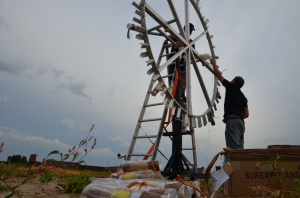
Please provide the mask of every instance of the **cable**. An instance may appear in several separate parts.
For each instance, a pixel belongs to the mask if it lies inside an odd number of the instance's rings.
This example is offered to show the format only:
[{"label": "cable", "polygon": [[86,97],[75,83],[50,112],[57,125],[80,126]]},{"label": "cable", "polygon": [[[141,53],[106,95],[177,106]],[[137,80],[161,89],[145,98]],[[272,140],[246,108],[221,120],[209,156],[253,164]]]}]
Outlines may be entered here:
[{"label": "cable", "polygon": [[[148,137],[148,136],[141,126],[140,127],[140,128],[144,133],[147,137],[149,141],[153,144],[155,143]],[[169,159],[158,149],[158,152],[167,160]]]}]

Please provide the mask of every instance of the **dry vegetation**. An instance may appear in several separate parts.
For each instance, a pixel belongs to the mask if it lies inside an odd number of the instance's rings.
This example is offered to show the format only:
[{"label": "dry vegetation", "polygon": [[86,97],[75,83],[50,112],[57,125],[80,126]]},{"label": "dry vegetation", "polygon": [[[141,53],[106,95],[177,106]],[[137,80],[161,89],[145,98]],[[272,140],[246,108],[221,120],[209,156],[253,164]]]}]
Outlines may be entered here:
[{"label": "dry vegetation", "polygon": [[0,166],[1,173],[0,190],[0,198],[5,197],[25,198],[30,197],[30,198],[37,197],[59,197],[63,198],[72,197],[79,197],[81,192],[85,186],[91,183],[91,177],[108,177],[111,173],[107,171],[106,172],[86,171],[78,171],[66,170],[54,168],[48,168],[46,172],[44,168],[31,168],[27,169],[21,168],[15,165],[1,163]]},{"label": "dry vegetation", "polygon": [[[0,198],[41,198],[45,197],[70,198],[80,197],[80,194],[85,187],[92,182],[91,178],[96,177],[102,178],[109,177],[112,172],[110,171],[91,171],[83,170],[85,171],[72,170],[64,168],[61,168],[66,160],[70,159],[71,162],[84,163],[83,158],[92,150],[93,150],[96,144],[96,138],[91,137],[91,132],[95,126],[93,125],[88,133],[87,137],[80,141],[79,145],[71,147],[65,155],[57,150],[55,150],[49,153],[48,157],[52,155],[59,155],[61,159],[56,165],[49,165],[52,159],[47,159],[39,166],[21,166],[21,167],[11,163],[0,163]],[[251,189],[264,197],[275,198],[299,198],[300,196],[300,179],[295,180],[299,186],[292,189],[288,188],[284,185],[284,181],[280,178],[276,178],[276,184],[282,184],[269,188],[262,186],[254,187]],[[276,156],[278,157],[268,163],[272,171],[282,171],[280,170],[276,170],[274,165],[281,156]],[[219,191],[214,193],[214,198],[225,198],[221,188]],[[202,182],[200,186],[201,191],[205,191],[206,187]],[[4,143],[0,143],[0,155],[4,148]],[[87,148],[88,144],[92,140],[94,140],[90,149]],[[206,195],[208,195],[206,190]]]}]

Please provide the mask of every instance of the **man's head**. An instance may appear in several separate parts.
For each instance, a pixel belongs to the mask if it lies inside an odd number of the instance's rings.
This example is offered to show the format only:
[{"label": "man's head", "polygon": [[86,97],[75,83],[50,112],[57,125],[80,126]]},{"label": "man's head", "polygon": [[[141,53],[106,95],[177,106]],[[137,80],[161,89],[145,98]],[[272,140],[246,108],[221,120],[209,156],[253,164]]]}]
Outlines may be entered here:
[{"label": "man's head", "polygon": [[[189,27],[190,33],[191,35],[192,33],[195,29],[193,24],[191,23],[189,23]],[[185,31],[185,27],[184,25],[184,29]]]},{"label": "man's head", "polygon": [[231,82],[233,85],[239,88],[242,88],[244,84],[244,79],[240,76],[236,76]]}]

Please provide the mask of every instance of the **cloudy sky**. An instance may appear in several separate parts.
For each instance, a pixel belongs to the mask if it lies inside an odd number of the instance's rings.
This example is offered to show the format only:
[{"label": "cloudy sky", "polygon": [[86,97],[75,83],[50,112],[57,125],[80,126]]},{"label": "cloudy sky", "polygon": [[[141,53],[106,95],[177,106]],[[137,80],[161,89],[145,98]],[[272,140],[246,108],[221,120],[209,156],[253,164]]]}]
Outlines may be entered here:
[{"label": "cloudy sky", "polygon": [[[88,133],[91,126],[95,124],[92,135],[97,138],[97,145],[85,160],[87,164],[100,166],[119,165],[122,161],[116,157],[118,153],[126,155],[150,79],[148,75],[145,61],[139,57],[140,51],[139,40],[126,38],[127,30],[126,25],[131,22],[135,11],[131,0],[121,0],[81,1],[77,0],[53,1],[29,0],[25,1],[9,0],[0,0],[0,143],[4,142],[4,150],[0,155],[0,160],[6,160],[7,156],[18,154],[29,157],[31,153],[36,153],[40,161],[51,151],[57,149],[64,153],[71,147],[78,144]],[[237,75],[243,76],[245,80],[243,91],[249,102],[250,117],[246,121],[245,148],[265,148],[269,145],[280,144],[299,144],[298,112],[300,91],[297,77],[300,72],[298,57],[300,50],[300,33],[299,12],[300,2],[296,0],[233,0],[229,1],[209,0],[200,0],[201,11],[209,20],[210,33],[214,35],[213,40],[216,54],[220,57],[217,63],[224,72],[224,76],[230,80]],[[224,132],[225,125],[222,123],[223,103],[222,99],[215,114],[216,126],[209,125],[196,130],[196,138],[198,162],[201,166],[207,166],[213,156],[225,147]],[[220,87],[221,93],[224,96],[224,88]],[[165,146],[171,148],[171,144]]]}]

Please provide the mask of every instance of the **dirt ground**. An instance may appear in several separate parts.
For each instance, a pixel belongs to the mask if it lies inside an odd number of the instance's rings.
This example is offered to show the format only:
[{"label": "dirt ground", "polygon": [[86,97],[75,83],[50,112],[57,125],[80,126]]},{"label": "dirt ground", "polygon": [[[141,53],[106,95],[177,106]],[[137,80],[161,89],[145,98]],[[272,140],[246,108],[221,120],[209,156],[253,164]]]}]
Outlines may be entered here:
[{"label": "dirt ground", "polygon": [[[55,179],[50,182],[46,184],[39,181],[39,176],[36,177],[24,184],[23,184],[16,188],[16,194],[10,198],[80,198],[80,193],[65,193],[64,194],[63,189],[61,186],[61,181],[57,179]],[[13,178],[6,181],[10,186],[14,186],[18,184],[20,184],[21,180]],[[222,192],[216,192],[213,197],[216,198],[226,198]],[[0,198],[5,198],[5,196],[9,195],[11,191],[6,191],[4,192],[0,192]]]},{"label": "dirt ground", "polygon": [[[59,186],[60,182],[59,180],[55,179],[50,182],[46,184],[42,183],[39,181],[39,177],[36,177],[29,181],[24,184],[23,184],[16,188],[16,192],[15,195],[10,198],[64,198],[78,198],[80,197],[80,193],[63,193],[63,188]],[[7,183],[12,186],[14,186],[18,184],[20,184],[20,180],[12,178],[12,179],[7,180]],[[10,194],[10,191],[6,191],[4,192],[0,192],[0,198],[4,198],[6,196]]]}]

